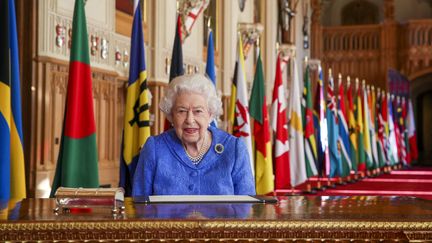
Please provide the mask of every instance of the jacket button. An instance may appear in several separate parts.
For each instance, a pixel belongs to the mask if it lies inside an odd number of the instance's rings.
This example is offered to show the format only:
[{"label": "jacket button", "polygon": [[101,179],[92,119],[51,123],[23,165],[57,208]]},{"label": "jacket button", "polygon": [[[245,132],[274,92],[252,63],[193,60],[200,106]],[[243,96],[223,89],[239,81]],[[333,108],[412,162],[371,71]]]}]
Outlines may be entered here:
[{"label": "jacket button", "polygon": [[194,188],[194,185],[189,185],[189,187],[188,187],[191,192]]},{"label": "jacket button", "polygon": [[198,174],[198,172],[196,171],[194,171],[190,173],[190,176],[196,177]]}]

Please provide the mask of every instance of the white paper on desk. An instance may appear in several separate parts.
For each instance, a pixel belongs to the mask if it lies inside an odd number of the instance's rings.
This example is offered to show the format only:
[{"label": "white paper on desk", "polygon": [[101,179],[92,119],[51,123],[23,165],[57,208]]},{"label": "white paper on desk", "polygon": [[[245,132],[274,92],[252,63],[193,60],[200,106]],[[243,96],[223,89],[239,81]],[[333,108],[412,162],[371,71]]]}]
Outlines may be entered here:
[{"label": "white paper on desk", "polygon": [[251,196],[245,195],[158,195],[154,196],[149,196],[149,203],[179,202],[228,202],[226,203],[233,202],[252,202],[250,203],[260,202],[260,200]]}]

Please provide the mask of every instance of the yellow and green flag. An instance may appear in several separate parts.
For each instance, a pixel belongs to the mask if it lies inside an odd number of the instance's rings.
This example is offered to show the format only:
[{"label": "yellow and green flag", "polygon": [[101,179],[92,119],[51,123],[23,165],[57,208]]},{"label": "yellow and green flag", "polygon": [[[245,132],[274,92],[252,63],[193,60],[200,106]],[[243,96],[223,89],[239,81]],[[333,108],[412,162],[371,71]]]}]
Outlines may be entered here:
[{"label": "yellow and green flag", "polygon": [[274,190],[274,185],[272,157],[271,147],[272,147],[270,136],[270,129],[266,102],[264,81],[264,77],[261,59],[261,55],[259,53],[256,68],[255,75],[249,105],[250,111],[250,115],[254,120],[253,130],[254,144],[255,170],[256,191],[258,195],[266,194]]},{"label": "yellow and green flag", "polygon": [[306,173],[308,178],[312,177],[318,174],[316,166],[318,157],[317,152],[317,143],[315,137],[315,129],[313,117],[313,110],[312,93],[310,77],[310,68],[308,64],[305,69],[304,78],[303,100],[302,105],[302,114],[304,131],[305,149],[305,159]]},{"label": "yellow and green flag", "polygon": [[357,136],[358,134],[356,130],[357,128],[357,122],[355,118],[355,107],[354,102],[355,102],[353,94],[353,86],[350,82],[350,78],[348,76],[347,80],[348,92],[347,90],[348,112],[348,127],[349,135],[350,153],[350,157],[352,165],[352,171],[357,172],[358,167],[357,162],[358,164],[358,141]]}]

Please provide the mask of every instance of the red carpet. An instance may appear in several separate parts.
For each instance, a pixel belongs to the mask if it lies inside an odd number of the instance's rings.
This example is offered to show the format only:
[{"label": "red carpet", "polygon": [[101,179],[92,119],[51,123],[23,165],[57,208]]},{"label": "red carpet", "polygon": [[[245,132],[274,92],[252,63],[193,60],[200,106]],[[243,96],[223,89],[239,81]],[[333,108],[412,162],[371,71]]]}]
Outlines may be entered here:
[{"label": "red carpet", "polygon": [[[400,170],[394,170],[387,174],[382,174],[376,177],[364,178],[352,183],[348,183],[344,185],[337,185],[332,188],[328,188],[309,195],[328,196],[355,196],[359,195],[376,196],[411,196],[425,199],[432,200],[432,167],[413,167]],[[318,178],[312,178],[311,180],[297,187],[293,190],[277,190],[276,195],[285,195],[295,193],[300,194],[308,188],[308,184],[312,189],[316,187]],[[322,186],[327,183],[320,178]],[[338,180],[334,179],[330,180],[334,182]]]},{"label": "red carpet", "polygon": [[330,196],[349,196],[360,195],[383,196],[412,196],[425,199],[432,200],[432,167],[416,167],[402,170],[392,171],[388,174],[383,174],[377,177],[365,178],[356,182],[343,185],[337,185],[333,188],[329,188],[323,191],[318,191],[315,195]]}]

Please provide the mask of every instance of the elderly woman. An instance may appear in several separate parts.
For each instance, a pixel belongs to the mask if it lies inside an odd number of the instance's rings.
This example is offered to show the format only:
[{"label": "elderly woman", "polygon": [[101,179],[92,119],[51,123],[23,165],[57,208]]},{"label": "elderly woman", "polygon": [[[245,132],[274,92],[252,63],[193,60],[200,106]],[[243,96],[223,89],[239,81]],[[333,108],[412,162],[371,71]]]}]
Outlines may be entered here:
[{"label": "elderly woman", "polygon": [[134,177],[132,196],[163,195],[256,195],[255,186],[246,146],[240,139],[210,125],[211,121],[222,113],[222,103],[216,92],[215,88],[209,79],[200,74],[179,76],[171,81],[160,104],[160,108],[171,123],[173,128],[157,136],[149,137],[141,151]]}]

